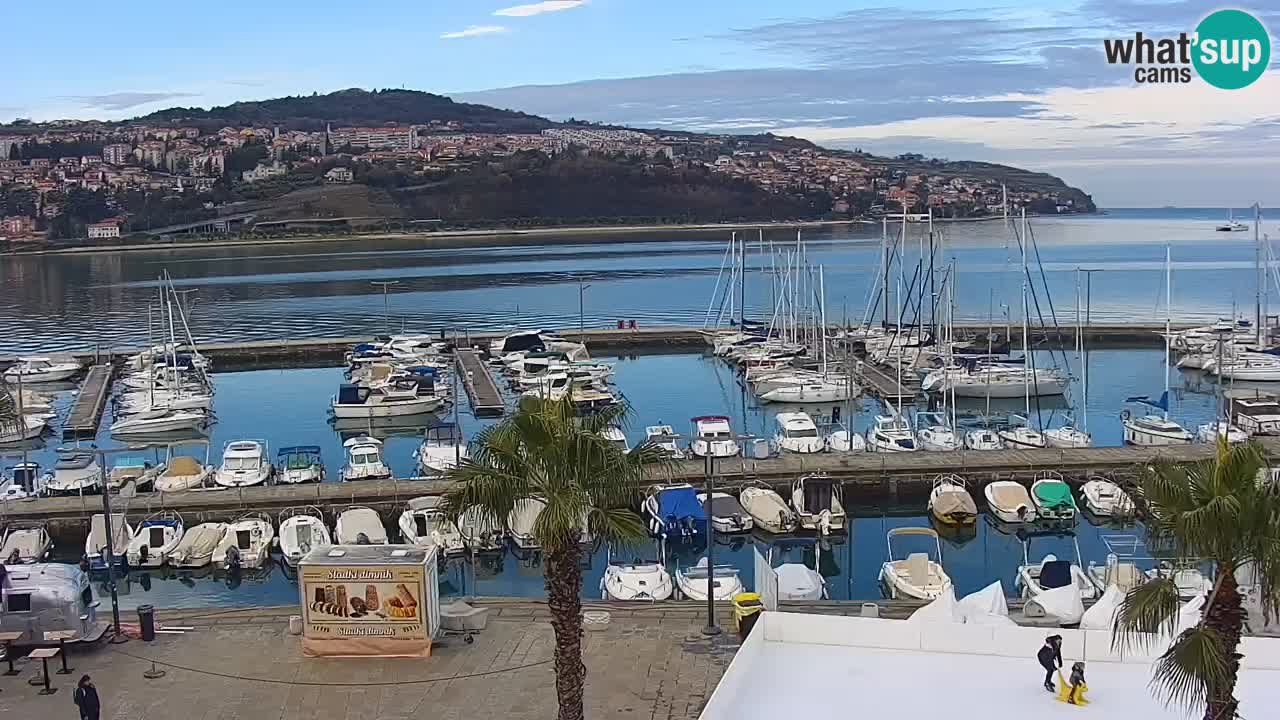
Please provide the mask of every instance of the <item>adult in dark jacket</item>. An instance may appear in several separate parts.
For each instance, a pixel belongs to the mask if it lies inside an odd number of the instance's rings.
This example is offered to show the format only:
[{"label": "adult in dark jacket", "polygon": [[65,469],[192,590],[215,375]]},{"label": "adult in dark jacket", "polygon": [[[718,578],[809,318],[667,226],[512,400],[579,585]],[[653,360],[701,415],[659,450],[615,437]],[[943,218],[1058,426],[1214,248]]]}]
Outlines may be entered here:
[{"label": "adult in dark jacket", "polygon": [[1045,690],[1054,693],[1056,689],[1053,680],[1054,673],[1062,667],[1061,647],[1062,639],[1061,635],[1051,635],[1046,639],[1045,643],[1038,651],[1037,658],[1040,664],[1046,671],[1044,683]]},{"label": "adult in dark jacket", "polygon": [[100,701],[96,688],[92,682],[89,675],[83,675],[74,692],[73,699],[79,710],[81,720],[99,720],[100,708]]}]

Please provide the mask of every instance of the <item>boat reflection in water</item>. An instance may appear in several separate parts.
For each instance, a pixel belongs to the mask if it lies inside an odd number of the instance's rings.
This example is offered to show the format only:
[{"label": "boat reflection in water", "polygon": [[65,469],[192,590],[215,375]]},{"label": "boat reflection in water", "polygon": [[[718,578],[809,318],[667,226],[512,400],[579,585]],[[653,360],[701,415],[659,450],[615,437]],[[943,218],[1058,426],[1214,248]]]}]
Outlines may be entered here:
[{"label": "boat reflection in water", "polygon": [[382,440],[392,437],[419,437],[430,427],[440,422],[438,416],[432,413],[420,413],[422,414],[389,417],[385,418],[338,418],[331,421],[332,428],[345,440],[360,436],[367,436]]}]

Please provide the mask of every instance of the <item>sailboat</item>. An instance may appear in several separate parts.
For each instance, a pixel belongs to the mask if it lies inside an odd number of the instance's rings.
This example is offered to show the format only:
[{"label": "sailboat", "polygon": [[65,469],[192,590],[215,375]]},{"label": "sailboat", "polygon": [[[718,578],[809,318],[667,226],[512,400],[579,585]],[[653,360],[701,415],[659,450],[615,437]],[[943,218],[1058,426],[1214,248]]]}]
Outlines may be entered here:
[{"label": "sailboat", "polygon": [[[1075,427],[1074,418],[1069,418],[1068,422],[1057,428],[1052,428],[1044,432],[1045,438],[1049,447],[1062,448],[1076,448],[1091,447],[1093,443],[1092,435],[1084,429]],[[1080,292],[1079,277],[1080,271],[1077,267],[1076,296],[1076,357],[1084,368],[1083,355],[1084,334],[1081,324]],[[1082,379],[1084,400],[1082,405],[1087,423],[1088,373],[1086,367]]]},{"label": "sailboat", "polygon": [[1233,209],[1229,208],[1227,221],[1216,226],[1215,230],[1219,232],[1240,232],[1248,230],[1248,225],[1242,222],[1235,220],[1233,216]]},{"label": "sailboat", "polygon": [[1142,404],[1160,410],[1161,415],[1149,414],[1135,417],[1128,409],[1122,410],[1123,438],[1125,444],[1144,446],[1162,446],[1188,444],[1194,440],[1192,434],[1169,418],[1168,407],[1170,375],[1171,341],[1170,327],[1171,323],[1171,251],[1167,245],[1165,262],[1166,280],[1165,380],[1163,392],[1158,402],[1153,402],[1146,396],[1136,396],[1128,398],[1125,402]]}]

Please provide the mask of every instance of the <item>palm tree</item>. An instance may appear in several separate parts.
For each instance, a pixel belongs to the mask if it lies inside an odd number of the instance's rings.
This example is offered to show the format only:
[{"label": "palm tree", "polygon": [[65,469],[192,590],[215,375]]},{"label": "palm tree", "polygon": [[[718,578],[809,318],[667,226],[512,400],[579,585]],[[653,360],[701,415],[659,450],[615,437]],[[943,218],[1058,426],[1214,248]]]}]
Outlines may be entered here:
[{"label": "palm tree", "polygon": [[583,716],[583,697],[586,669],[582,661],[581,572],[583,525],[595,543],[634,543],[647,537],[642,520],[631,508],[637,506],[648,467],[668,462],[662,450],[647,443],[627,453],[605,439],[601,431],[624,420],[629,411],[621,404],[590,415],[579,415],[570,396],[557,401],[525,397],[514,415],[478,434],[471,444],[471,459],[447,474],[455,484],[445,494],[445,511],[455,519],[469,509],[488,527],[506,527],[511,512],[520,502],[535,498],[546,503],[534,523],[533,534],[543,551],[545,584],[555,637],[554,663],[560,720],[580,720]]},{"label": "palm tree", "polygon": [[1236,717],[1238,702],[1234,695],[1240,662],[1239,644],[1247,615],[1239,581],[1245,577],[1268,619],[1280,608],[1280,493],[1265,475],[1267,468],[1262,448],[1253,443],[1230,447],[1220,437],[1215,458],[1183,466],[1162,460],[1143,469],[1139,491],[1146,504],[1148,532],[1171,539],[1179,561],[1209,560],[1217,572],[1215,582],[1196,624],[1179,632],[1179,594],[1172,577],[1159,577],[1129,591],[1119,609],[1113,642],[1119,647],[1153,643],[1176,634],[1170,647],[1156,660],[1152,686],[1165,702],[1193,710],[1203,707],[1205,720],[1226,720]]}]

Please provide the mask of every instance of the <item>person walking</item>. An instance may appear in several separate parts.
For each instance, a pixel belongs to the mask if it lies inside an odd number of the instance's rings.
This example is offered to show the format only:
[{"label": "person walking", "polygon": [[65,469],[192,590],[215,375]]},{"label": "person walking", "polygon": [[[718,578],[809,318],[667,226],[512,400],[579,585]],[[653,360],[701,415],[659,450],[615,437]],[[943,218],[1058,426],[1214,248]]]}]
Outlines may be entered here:
[{"label": "person walking", "polygon": [[1044,688],[1051,693],[1056,691],[1053,679],[1054,673],[1062,667],[1061,646],[1063,636],[1055,634],[1047,637],[1045,643],[1039,650],[1037,654],[1037,659],[1045,671]]},{"label": "person walking", "polygon": [[81,720],[99,720],[100,710],[100,700],[95,686],[92,682],[90,676],[86,674],[80,679],[74,692],[73,699],[79,710]]}]

